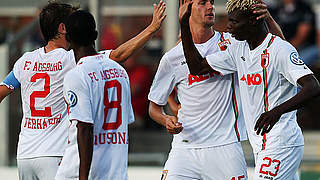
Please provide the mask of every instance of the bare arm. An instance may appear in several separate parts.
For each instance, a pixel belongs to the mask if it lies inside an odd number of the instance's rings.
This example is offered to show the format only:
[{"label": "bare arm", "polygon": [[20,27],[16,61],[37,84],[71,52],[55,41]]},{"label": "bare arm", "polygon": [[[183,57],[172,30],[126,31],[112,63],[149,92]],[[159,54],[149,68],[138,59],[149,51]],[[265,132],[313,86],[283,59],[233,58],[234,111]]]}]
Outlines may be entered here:
[{"label": "bare arm", "polygon": [[178,111],[181,107],[181,105],[177,103],[177,102],[174,97],[174,94],[176,93],[173,92],[169,95],[168,100],[168,104],[173,114],[177,117]]},{"label": "bare arm", "polygon": [[192,0],[191,2],[189,1],[180,6],[179,13],[179,19],[181,27],[181,36],[183,48],[184,53],[186,60],[190,73],[190,74],[195,75],[206,74],[204,73],[212,72],[213,70],[208,64],[205,58],[203,58],[193,43],[192,34],[190,30],[189,18],[190,18],[192,6]]},{"label": "bare arm", "polygon": [[78,132],[77,136],[79,155],[80,159],[79,174],[79,180],[88,180],[88,175],[89,175],[92,158],[93,150],[93,124],[86,123],[78,121],[77,128],[78,128]]},{"label": "bare arm", "polygon": [[147,41],[151,39],[154,34],[160,29],[162,23],[165,18],[166,17],[165,12],[166,7],[164,2],[161,0],[158,5],[153,5],[154,9],[153,14],[153,19],[150,25],[140,33],[136,36],[128,41],[121,45],[110,53],[110,58],[118,62],[123,62],[137,50],[141,49],[146,43]]},{"label": "bare arm", "polygon": [[179,123],[177,118],[174,116],[170,116],[165,114],[163,110],[163,107],[151,101],[150,100],[149,109],[149,113],[150,117],[158,123],[162,125],[167,128],[168,133],[173,134],[177,134],[181,132],[183,128],[181,123]]},{"label": "bare arm", "polygon": [[1,103],[3,99],[11,93],[14,91],[4,85],[0,85],[0,103]]},{"label": "bare arm", "polygon": [[282,31],[280,27],[275,21],[267,9],[267,5],[261,0],[259,0],[260,3],[252,6],[253,10],[253,13],[257,15],[257,20],[262,19],[266,20],[265,21],[265,23],[270,33],[278,36],[284,40],[285,40],[285,38]]},{"label": "bare arm", "polygon": [[310,74],[302,77],[298,80],[298,85],[299,83],[302,87],[302,88],[299,93],[290,99],[271,110],[271,111],[263,113],[259,118],[256,123],[255,128],[255,132],[256,130],[258,135],[261,131],[261,135],[265,134],[263,133],[268,133],[280,118],[282,114],[295,110],[303,106],[312,99],[320,95],[320,86],[318,81],[315,77],[315,76]]}]

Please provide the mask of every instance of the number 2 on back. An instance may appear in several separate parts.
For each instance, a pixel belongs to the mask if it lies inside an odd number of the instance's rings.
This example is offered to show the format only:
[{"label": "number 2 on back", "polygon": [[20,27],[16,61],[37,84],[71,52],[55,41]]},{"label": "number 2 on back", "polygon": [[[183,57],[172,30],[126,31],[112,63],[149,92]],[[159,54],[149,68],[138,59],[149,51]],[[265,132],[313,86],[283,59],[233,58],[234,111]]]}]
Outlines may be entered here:
[{"label": "number 2 on back", "polygon": [[40,117],[48,117],[52,116],[51,109],[51,107],[46,107],[42,110],[37,110],[35,107],[35,98],[46,98],[46,97],[50,92],[50,76],[46,73],[37,73],[32,76],[30,81],[32,82],[36,82],[39,79],[44,79],[45,81],[44,86],[44,90],[42,91],[34,91],[30,96],[30,104],[31,116]]}]

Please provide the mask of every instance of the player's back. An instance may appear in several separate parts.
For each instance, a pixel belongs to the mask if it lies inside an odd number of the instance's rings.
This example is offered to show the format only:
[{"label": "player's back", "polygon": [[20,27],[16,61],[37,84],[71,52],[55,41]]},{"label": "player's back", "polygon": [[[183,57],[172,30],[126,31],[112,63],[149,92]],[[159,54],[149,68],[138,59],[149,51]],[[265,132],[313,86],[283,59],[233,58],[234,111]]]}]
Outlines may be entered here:
[{"label": "player's back", "polygon": [[15,76],[21,85],[21,94],[23,109],[23,117],[21,125],[21,131],[19,136],[18,151],[17,159],[45,156],[62,156],[66,145],[67,135],[66,131],[68,122],[65,120],[67,112],[62,93],[63,79],[66,73],[75,66],[75,63],[72,51],[67,51],[61,48],[56,49],[46,53],[43,47],[39,49],[26,53],[15,63],[13,71]]},{"label": "player's back", "polygon": [[[73,119],[86,122],[93,122],[94,126],[93,139],[94,147],[90,172],[89,179],[112,179],[123,180],[127,179],[128,147],[128,124],[134,121],[133,113],[131,104],[131,100],[129,78],[125,70],[117,63],[109,59],[108,55],[102,54],[90,56],[80,59],[76,68],[70,71],[65,78],[65,83],[69,82],[85,83],[80,87],[87,87],[87,89],[81,91],[71,92],[66,90],[69,96],[77,97],[77,104],[85,103],[83,99],[87,99],[86,104],[91,104],[86,108],[81,108],[82,113],[76,113],[71,111],[80,111],[71,108],[70,119],[74,125]],[[79,159],[73,155],[78,152],[77,148],[76,127],[71,124],[69,136],[71,142],[67,148],[64,158],[70,158],[76,162],[71,165],[62,162],[61,166],[68,166],[69,171],[61,167],[57,176],[61,177],[72,176],[75,172],[71,170],[75,168],[78,172]],[[77,114],[77,117],[73,115]]]}]

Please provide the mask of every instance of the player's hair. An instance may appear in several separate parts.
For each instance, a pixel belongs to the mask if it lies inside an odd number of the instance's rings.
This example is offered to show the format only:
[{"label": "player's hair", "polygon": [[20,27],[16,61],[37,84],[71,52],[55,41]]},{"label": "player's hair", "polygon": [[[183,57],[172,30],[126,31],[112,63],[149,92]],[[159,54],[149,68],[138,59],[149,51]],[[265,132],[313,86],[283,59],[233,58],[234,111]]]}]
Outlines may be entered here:
[{"label": "player's hair", "polygon": [[71,6],[73,5],[61,3],[53,1],[49,1],[49,3],[43,8],[42,9],[39,16],[40,26],[41,31],[46,42],[57,38],[59,34],[58,29],[60,23],[65,23],[66,20],[70,14],[71,14],[79,8]]},{"label": "player's hair", "polygon": [[252,5],[259,3],[255,0],[228,0],[227,4],[226,5],[226,9],[228,13],[229,13],[237,9],[241,10],[242,11],[248,11],[246,12],[250,11]]},{"label": "player's hair", "polygon": [[96,30],[96,24],[93,16],[89,12],[81,10],[80,10],[71,14],[67,20],[65,26],[66,24],[66,29],[67,33],[66,36],[67,40],[71,42],[71,41],[79,45],[86,46],[93,44],[94,42],[97,38],[98,33]]}]

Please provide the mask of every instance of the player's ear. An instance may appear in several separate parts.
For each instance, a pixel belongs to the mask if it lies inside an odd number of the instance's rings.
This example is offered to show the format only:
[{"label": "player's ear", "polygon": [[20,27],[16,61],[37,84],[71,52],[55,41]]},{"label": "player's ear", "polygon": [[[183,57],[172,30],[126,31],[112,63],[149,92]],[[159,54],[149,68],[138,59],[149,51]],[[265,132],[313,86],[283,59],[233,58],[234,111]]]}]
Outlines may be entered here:
[{"label": "player's ear", "polygon": [[58,28],[58,32],[62,34],[66,34],[66,28],[64,23],[60,23]]}]

